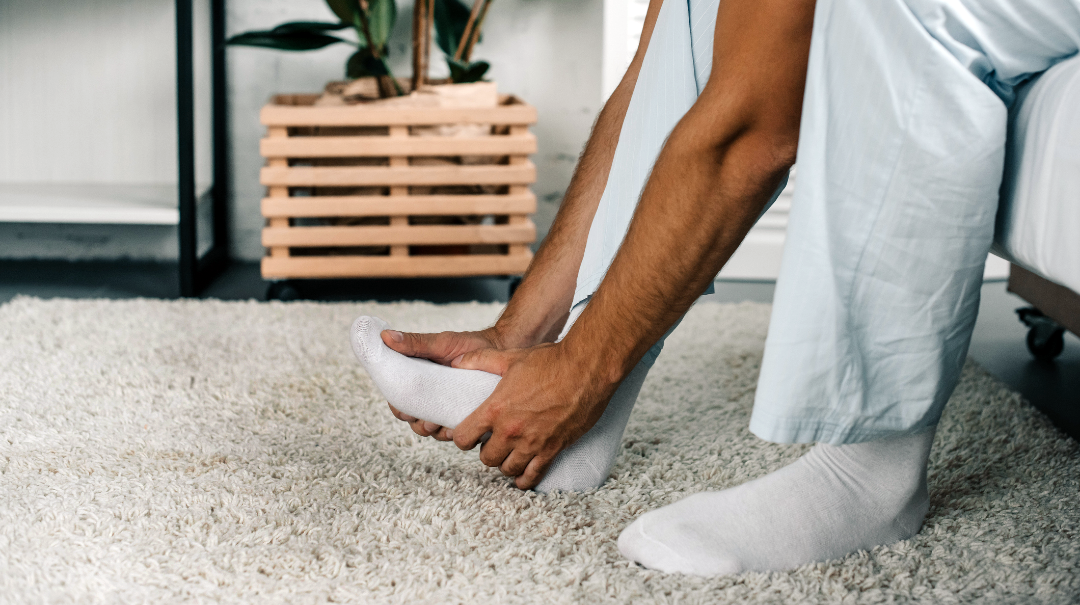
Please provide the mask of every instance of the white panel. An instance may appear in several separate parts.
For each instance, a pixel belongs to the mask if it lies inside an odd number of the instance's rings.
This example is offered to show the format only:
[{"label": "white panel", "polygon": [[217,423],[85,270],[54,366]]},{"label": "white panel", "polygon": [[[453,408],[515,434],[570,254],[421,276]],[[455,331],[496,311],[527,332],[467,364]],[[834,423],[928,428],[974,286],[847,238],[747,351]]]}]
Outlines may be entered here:
[{"label": "white panel", "polygon": [[988,256],[984,271],[984,279],[991,279],[996,280],[1007,279],[1009,274],[1010,262],[992,254]]},{"label": "white panel", "polygon": [[718,280],[775,280],[779,273],[780,264],[797,173],[793,167],[787,186],[772,206],[759,220],[719,274]]},{"label": "white panel", "polygon": [[0,183],[0,222],[26,222],[176,225],[179,219],[175,187],[167,185],[115,185],[87,183],[20,184]]},{"label": "white panel", "polygon": [[648,0],[604,0],[604,17],[602,73],[602,97],[605,101],[618,85],[632,60],[637,48],[649,4]]},{"label": "white panel", "polygon": [[[212,47],[211,18],[211,0],[193,0],[193,38],[195,135],[197,190],[202,191],[213,181],[212,128]],[[176,176],[173,176],[172,181],[176,181]]]},{"label": "white panel", "polygon": [[[0,142],[0,182],[151,183],[176,183],[175,23],[171,0],[3,0],[0,4]],[[209,94],[197,104],[200,127],[200,180],[208,180]],[[209,47],[207,0],[196,1],[196,47]],[[208,64],[208,48],[198,48],[197,63]],[[202,91],[208,91],[208,70],[200,69]]]}]

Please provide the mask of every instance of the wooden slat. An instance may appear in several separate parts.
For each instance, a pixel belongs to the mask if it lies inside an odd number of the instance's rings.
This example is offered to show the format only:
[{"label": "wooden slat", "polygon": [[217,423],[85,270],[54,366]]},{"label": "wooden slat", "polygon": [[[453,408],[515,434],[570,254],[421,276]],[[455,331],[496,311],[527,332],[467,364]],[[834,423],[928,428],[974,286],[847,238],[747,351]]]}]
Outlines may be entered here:
[{"label": "wooden slat", "polygon": [[[289,195],[288,187],[273,186],[268,188],[268,197],[272,199],[287,199]],[[268,139],[286,140],[288,136],[288,128],[280,127],[269,127],[268,132]],[[270,228],[289,228],[289,217],[271,217],[267,222]],[[287,247],[272,247],[269,252],[270,256],[274,258],[289,258],[290,252]],[[272,158],[268,160],[268,165],[276,169],[287,169],[288,163],[286,158]]]},{"label": "wooden slat", "polygon": [[[509,245],[508,253],[513,254],[523,254],[529,252],[528,246],[523,243]],[[528,159],[527,155],[513,155],[509,157],[509,164],[514,166],[528,164]],[[509,218],[509,225],[520,225],[530,221],[528,217],[524,215],[512,215]],[[517,184],[509,186],[509,193],[512,195],[519,195],[528,192],[528,187],[524,185],[518,185]],[[528,132],[527,127],[519,125],[510,126],[510,136],[519,136]]]},{"label": "wooden slat", "polygon": [[[519,274],[525,271],[532,256],[527,244],[535,240],[536,228],[527,215],[536,210],[536,199],[526,186],[536,180],[536,169],[527,156],[537,151],[536,139],[526,127],[536,121],[536,109],[514,98],[501,98],[501,105],[494,108],[414,108],[365,106],[313,107],[317,95],[282,95],[262,110],[261,118],[269,133],[259,146],[269,160],[260,177],[269,192],[261,206],[270,226],[263,230],[263,243],[270,248],[270,255],[263,259],[263,274],[268,278],[298,278],[380,276],[408,277]],[[413,137],[408,134],[409,125],[488,124],[507,134],[488,137]],[[390,136],[289,137],[289,126],[389,126]],[[506,255],[408,255],[409,245],[507,244],[511,252]],[[409,215],[510,215],[509,225],[408,225]],[[390,226],[289,227],[291,217],[388,216]],[[288,256],[289,249],[309,246],[390,246],[390,256]],[[510,194],[490,195],[409,195],[409,186],[507,185]],[[409,166],[409,157],[456,156],[509,156],[509,165]],[[386,187],[390,196],[337,196],[289,197],[289,187]],[[288,166],[288,158],[328,158],[386,157],[390,166]]]},{"label": "wooden slat", "polygon": [[383,136],[358,136],[350,137],[326,136],[275,138],[265,138],[260,141],[260,153],[264,157],[320,158],[325,157],[380,157],[396,155],[416,156],[492,155],[497,156],[535,153],[537,148],[536,137],[526,131],[524,134],[481,137],[422,137],[394,138]]},{"label": "wooden slat", "polygon": [[[508,224],[511,226],[518,226],[528,224],[532,224],[531,220],[526,215],[510,215]],[[527,244],[532,242],[526,242],[524,243],[515,243],[510,245],[508,252],[511,254],[522,254],[529,250]]]},{"label": "wooden slat", "polygon": [[295,257],[281,258],[264,257],[261,264],[263,277],[269,279],[304,278],[467,276],[488,275],[516,275],[524,272],[532,258],[531,254],[513,255],[461,255],[396,257],[382,256]]},{"label": "wooden slat", "polygon": [[260,181],[265,186],[302,187],[330,187],[416,185],[420,186],[466,184],[478,185],[527,184],[536,180],[536,166],[530,162],[520,165],[435,166],[375,167],[265,167],[261,170]]},{"label": "wooden slat", "polygon": [[533,242],[536,236],[536,226],[526,218],[526,223],[513,225],[435,225],[347,226],[264,228],[262,232],[262,243],[266,247],[289,246],[362,246],[417,245],[484,244],[516,244]]},{"label": "wooden slat", "polygon": [[[408,139],[409,135],[408,127],[401,125],[389,126],[389,136],[391,141],[404,141]],[[403,155],[394,155],[389,157],[389,165],[394,168],[409,167],[408,157]],[[390,222],[390,227],[409,227],[408,215],[391,215]],[[393,245],[390,250],[391,257],[403,257],[409,255],[408,245]],[[395,197],[409,196],[408,186],[397,185],[389,188],[389,195]]]},{"label": "wooden slat", "polygon": [[260,113],[260,123],[269,126],[359,126],[406,125],[473,124],[533,124],[538,120],[535,108],[526,104],[504,105],[492,108],[419,108],[356,106],[313,107],[276,105],[272,104],[263,107]]},{"label": "wooden slat", "polygon": [[437,195],[388,197],[376,196],[328,196],[272,198],[264,198],[260,204],[263,217],[328,217],[404,215],[409,216],[510,214],[533,214],[536,210],[537,204],[535,195],[526,190],[523,194],[505,195]]}]

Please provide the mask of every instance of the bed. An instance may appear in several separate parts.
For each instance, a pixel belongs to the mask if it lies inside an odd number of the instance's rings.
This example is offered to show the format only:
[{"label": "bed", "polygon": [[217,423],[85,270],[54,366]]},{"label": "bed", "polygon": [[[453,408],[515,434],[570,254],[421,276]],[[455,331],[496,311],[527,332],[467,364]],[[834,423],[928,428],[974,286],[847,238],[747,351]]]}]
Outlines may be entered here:
[{"label": "bed", "polygon": [[1010,115],[1010,129],[993,252],[1012,263],[1008,289],[1034,306],[1016,311],[1029,328],[1026,344],[1036,358],[1051,360],[1062,352],[1064,329],[1080,335],[1080,55],[1058,64],[1021,88]]}]

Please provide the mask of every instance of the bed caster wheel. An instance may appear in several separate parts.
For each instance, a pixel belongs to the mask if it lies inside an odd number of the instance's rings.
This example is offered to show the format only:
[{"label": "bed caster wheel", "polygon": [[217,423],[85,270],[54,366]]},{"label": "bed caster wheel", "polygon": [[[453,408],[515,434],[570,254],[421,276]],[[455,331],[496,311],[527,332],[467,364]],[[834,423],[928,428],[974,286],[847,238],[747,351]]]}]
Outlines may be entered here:
[{"label": "bed caster wheel", "polygon": [[1026,339],[1027,348],[1036,359],[1042,361],[1051,361],[1062,353],[1064,346],[1064,328],[1033,307],[1016,309],[1020,319],[1029,329]]},{"label": "bed caster wheel", "polygon": [[1043,361],[1051,361],[1062,353],[1064,345],[1063,329],[1059,329],[1052,332],[1047,336],[1041,335],[1039,328],[1031,328],[1027,335],[1026,341],[1028,349],[1036,359]]},{"label": "bed caster wheel", "polygon": [[521,283],[522,279],[520,276],[511,276],[509,280],[508,289],[508,299],[513,297],[514,294]]},{"label": "bed caster wheel", "polygon": [[299,299],[299,293],[294,286],[287,282],[273,282],[268,286],[266,294],[266,300],[292,301]]}]

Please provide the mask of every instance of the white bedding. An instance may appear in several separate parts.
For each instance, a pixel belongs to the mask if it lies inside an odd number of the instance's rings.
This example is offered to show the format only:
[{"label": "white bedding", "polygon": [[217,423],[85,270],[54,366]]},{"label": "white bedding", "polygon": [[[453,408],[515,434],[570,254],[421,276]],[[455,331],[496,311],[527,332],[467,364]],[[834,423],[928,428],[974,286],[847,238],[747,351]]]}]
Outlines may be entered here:
[{"label": "white bedding", "polygon": [[1053,67],[1021,91],[1011,116],[1009,144],[996,231],[994,252],[1055,282],[1080,292],[1080,57],[1074,57]]}]

